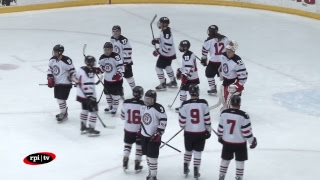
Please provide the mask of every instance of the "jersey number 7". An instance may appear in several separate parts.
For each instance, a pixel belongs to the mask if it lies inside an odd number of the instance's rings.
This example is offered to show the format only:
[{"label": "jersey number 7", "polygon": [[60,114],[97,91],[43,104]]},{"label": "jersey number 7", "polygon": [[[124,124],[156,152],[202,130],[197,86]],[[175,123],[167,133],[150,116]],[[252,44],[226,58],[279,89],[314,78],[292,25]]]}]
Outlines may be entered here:
[{"label": "jersey number 7", "polygon": [[128,118],[127,123],[130,124],[140,124],[141,120],[140,122],[140,111],[138,110],[134,110],[131,112],[130,108],[127,112],[128,114]]},{"label": "jersey number 7", "polygon": [[230,130],[230,134],[233,134],[236,122],[237,121],[228,119],[227,122],[227,124],[231,124]]}]

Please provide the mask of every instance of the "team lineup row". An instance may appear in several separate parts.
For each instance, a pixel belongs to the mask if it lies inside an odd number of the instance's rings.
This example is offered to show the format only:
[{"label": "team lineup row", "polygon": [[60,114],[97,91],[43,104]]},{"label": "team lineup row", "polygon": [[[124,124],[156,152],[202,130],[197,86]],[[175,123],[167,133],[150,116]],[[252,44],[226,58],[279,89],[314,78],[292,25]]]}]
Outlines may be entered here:
[{"label": "team lineup row", "polygon": [[[49,87],[54,87],[54,95],[58,102],[61,112],[55,116],[58,122],[62,122],[68,118],[66,102],[73,82],[77,84],[77,100],[82,104],[81,121],[81,132],[94,136],[99,135],[100,132],[95,129],[97,114],[97,97],[95,89],[95,76],[102,73],[104,78],[103,84],[108,106],[105,111],[115,115],[119,106],[119,101],[123,93],[123,78],[126,79],[133,91],[134,99],[125,100],[122,107],[121,116],[125,121],[125,130],[124,168],[126,168],[132,144],[136,141],[136,170],[141,170],[141,154],[146,155],[149,169],[147,180],[156,179],[157,171],[157,160],[159,153],[159,147],[161,143],[161,137],[166,127],[166,116],[164,108],[156,102],[157,93],[153,90],[147,91],[144,97],[144,101],[140,100],[143,95],[143,88],[135,85],[132,69],[133,62],[131,58],[132,48],[127,38],[121,35],[121,27],[117,25],[112,28],[113,34],[110,41],[104,44],[104,53],[99,59],[99,67],[95,67],[96,59],[92,56],[86,56],[85,65],[76,72],[70,58],[63,55],[64,49],[63,45],[56,45],[53,49],[53,56],[50,60],[47,78]],[[206,71],[210,89],[208,93],[213,94],[217,93],[214,77],[220,73],[223,78],[223,82],[219,99],[223,106],[221,110],[223,114],[229,114],[234,120],[223,126],[224,120],[220,119],[218,133],[220,141],[224,144],[221,166],[225,168],[220,170],[220,179],[224,179],[228,163],[233,157],[233,153],[236,153],[237,168],[243,170],[236,173],[238,178],[242,179],[244,162],[247,158],[246,140],[248,140],[254,148],[257,143],[251,132],[250,120],[246,113],[238,109],[240,105],[240,95],[247,78],[247,71],[240,57],[234,53],[238,47],[236,41],[230,41],[224,36],[218,33],[218,28],[215,24],[208,28],[208,38],[203,44],[201,64],[207,66]],[[209,109],[207,102],[199,99],[199,79],[197,69],[196,56],[190,50],[190,42],[186,40],[181,41],[179,45],[179,51],[183,53],[182,60],[182,67],[177,70],[176,77],[171,66],[172,60],[177,59],[168,17],[162,17],[158,22],[158,26],[161,30],[160,37],[152,40],[153,45],[159,44],[153,53],[155,57],[159,56],[156,65],[156,70],[160,84],[155,90],[164,90],[168,87],[177,88],[176,78],[181,80],[180,94],[181,106],[175,110],[179,111],[180,125],[185,131],[185,144],[186,148],[184,168],[184,173],[189,174],[189,166],[193,150],[194,158],[194,177],[198,179],[202,152],[204,147],[205,139],[211,137],[211,127]],[[163,69],[171,81],[167,84]],[[192,99],[187,101],[187,90],[190,94]],[[236,110],[232,108],[232,99],[234,99]],[[210,51],[210,58],[207,64],[207,55]],[[89,127],[86,126],[89,119]]]}]

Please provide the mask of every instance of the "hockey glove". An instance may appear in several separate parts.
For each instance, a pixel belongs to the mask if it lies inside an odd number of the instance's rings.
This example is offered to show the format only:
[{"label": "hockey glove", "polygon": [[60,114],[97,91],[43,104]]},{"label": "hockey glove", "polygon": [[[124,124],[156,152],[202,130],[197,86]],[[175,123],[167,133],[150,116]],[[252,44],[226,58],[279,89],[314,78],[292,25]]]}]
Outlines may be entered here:
[{"label": "hockey glove", "polygon": [[206,139],[209,139],[211,136],[211,132],[210,131],[206,131],[205,136]]},{"label": "hockey glove", "polygon": [[234,93],[238,92],[241,93],[244,88],[244,87],[237,82],[237,83],[229,85],[228,88],[228,92],[230,93]]},{"label": "hockey glove", "polygon": [[151,137],[150,141],[155,142],[160,142],[161,140],[161,136],[163,132],[162,130],[158,129],[156,133],[152,136]]},{"label": "hockey glove", "polygon": [[118,72],[113,76],[112,80],[119,81],[122,77],[122,73]]},{"label": "hockey glove", "polygon": [[250,146],[250,149],[252,149],[256,148],[257,144],[257,140],[254,136],[254,138]]},{"label": "hockey glove", "polygon": [[54,79],[53,75],[48,75],[47,79],[48,81],[48,87],[50,88],[54,87]]},{"label": "hockey glove", "polygon": [[218,138],[218,142],[222,144],[223,146],[223,141],[222,136],[219,136]]},{"label": "hockey glove", "polygon": [[201,59],[201,63],[203,66],[207,66],[207,57],[202,57]]},{"label": "hockey glove", "polygon": [[186,76],[184,75],[182,75],[181,81],[182,85],[186,85],[188,81]]},{"label": "hockey glove", "polygon": [[158,50],[160,49],[157,49],[153,51],[153,56],[157,57],[159,54]]},{"label": "hockey glove", "polygon": [[177,70],[176,76],[178,80],[180,80],[182,76],[182,73],[179,67]]},{"label": "hockey glove", "polygon": [[101,74],[102,72],[100,68],[98,67],[93,67],[93,73],[97,74]]},{"label": "hockey glove", "polygon": [[151,42],[152,45],[159,44],[160,42],[159,38],[155,38],[157,39],[153,39]]}]

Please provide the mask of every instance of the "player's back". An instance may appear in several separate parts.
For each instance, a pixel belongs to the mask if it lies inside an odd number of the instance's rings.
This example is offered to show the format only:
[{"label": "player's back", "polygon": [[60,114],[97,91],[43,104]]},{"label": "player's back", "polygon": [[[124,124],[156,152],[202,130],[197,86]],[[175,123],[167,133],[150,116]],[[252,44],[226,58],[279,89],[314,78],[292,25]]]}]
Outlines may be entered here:
[{"label": "player's back", "polygon": [[[78,96],[85,99],[88,96],[92,96],[95,98],[96,98],[95,81],[95,77],[92,69],[89,68],[85,66],[82,67],[78,69],[80,70],[77,71],[76,76],[79,81],[80,86],[78,86],[77,91],[77,96]],[[83,93],[84,91],[84,95]]]},{"label": "player's back", "polygon": [[132,132],[136,132],[139,130],[140,126],[141,119],[140,116],[140,110],[141,106],[144,106],[144,102],[141,100],[136,99],[132,98],[133,99],[128,99],[124,101],[123,106],[121,112],[121,119],[125,120],[125,124],[124,129],[127,131]]},{"label": "player's back", "polygon": [[206,100],[202,99],[191,99],[186,101],[185,101],[179,111],[180,120],[180,125],[181,125],[185,124],[184,129],[186,133],[202,133],[206,131],[206,125],[210,125],[210,116],[208,108],[208,104]]},{"label": "player's back", "polygon": [[220,58],[222,54],[225,50],[226,44],[227,46],[228,39],[225,37],[220,40],[217,38],[208,38],[204,43],[203,47],[203,51],[209,50],[210,54],[210,61],[215,62],[220,62]]},{"label": "player's back", "polygon": [[226,109],[221,113],[220,118],[219,129],[221,128],[223,129],[223,133],[222,138],[226,143],[237,144],[241,144],[246,143],[246,139],[244,138],[242,129],[252,126],[251,125],[249,117],[246,112],[243,111],[238,109]]}]

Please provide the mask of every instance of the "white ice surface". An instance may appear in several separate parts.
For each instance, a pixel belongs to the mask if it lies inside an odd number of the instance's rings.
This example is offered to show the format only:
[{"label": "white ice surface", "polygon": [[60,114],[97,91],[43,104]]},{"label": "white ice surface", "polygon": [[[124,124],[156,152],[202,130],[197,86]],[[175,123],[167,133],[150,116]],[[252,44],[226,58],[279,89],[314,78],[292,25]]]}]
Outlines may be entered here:
[{"label": "white ice surface", "polygon": [[[149,23],[155,13],[170,18],[176,45],[185,38],[191,41],[191,50],[201,57],[201,45],[206,36],[207,27],[212,24],[219,24],[220,32],[238,41],[239,49],[238,54],[243,58],[250,75],[243,94],[243,109],[249,113],[252,119],[253,131],[258,140],[258,147],[254,150],[249,150],[249,159],[246,163],[245,180],[297,180],[306,179],[315,180],[320,179],[318,164],[320,157],[319,129],[320,125],[319,108],[313,108],[318,113],[308,113],[306,105],[298,106],[300,110],[281,105],[289,104],[301,98],[288,98],[279,94],[288,92],[292,93],[297,92],[300,97],[307,96],[310,89],[319,96],[320,68],[319,58],[320,26],[319,21],[296,16],[257,10],[227,7],[211,6],[179,5],[106,5],[0,15],[1,28],[0,45],[0,64],[14,64],[20,67],[13,70],[0,70],[0,110],[1,128],[0,135],[2,143],[0,147],[0,179],[44,179],[49,180],[64,179],[69,180],[90,179],[101,180],[136,180],[144,179],[147,174],[146,162],[143,160],[144,170],[139,174],[132,173],[132,163],[129,171],[126,175],[121,169],[123,144],[123,121],[118,117],[112,118],[101,111],[100,115],[106,124],[114,124],[118,127],[113,130],[102,128],[98,121],[97,129],[101,130],[101,137],[91,138],[79,135],[80,126],[79,115],[81,107],[75,100],[75,89],[72,89],[68,102],[70,120],[62,124],[57,124],[54,116],[58,113],[58,107],[53,95],[53,90],[37,84],[46,82],[46,70],[53,46],[61,42],[65,47],[65,54],[71,57],[77,69],[83,65],[82,47],[84,43],[88,44],[87,53],[98,58],[102,53],[103,44],[110,38],[112,25],[117,24],[122,26],[123,34],[129,38],[133,47],[134,72],[137,85],[142,85],[146,90],[152,89],[159,84],[154,68],[156,60],[152,55],[151,35]],[[158,179],[184,179],[182,173],[183,153],[180,154],[165,146],[160,153]],[[201,180],[217,179],[219,171],[221,146],[214,135],[207,143],[202,157]],[[177,93],[177,89],[169,89],[168,91],[158,93],[158,101],[165,106],[168,116],[168,125],[163,140],[167,140],[179,130],[177,113],[167,108]],[[23,164],[23,158],[29,154],[47,151],[55,153],[57,157],[52,163],[38,166],[31,166]],[[218,98],[206,95],[208,87],[204,73],[204,68],[198,63],[201,80],[201,97],[206,98],[211,106]],[[182,134],[169,143],[183,151],[183,135]],[[218,110],[212,110],[212,127],[217,128]],[[235,169],[233,161],[228,172],[227,179],[234,179]],[[130,98],[131,94],[127,82],[124,82],[125,98]],[[181,53],[177,53],[179,59],[173,62],[174,71],[181,64],[180,59]],[[319,106],[319,97],[317,101],[303,102],[311,106]],[[101,110],[107,106],[104,98],[99,105]],[[97,89],[99,96],[102,89],[100,84]],[[160,33],[154,24],[155,35]],[[130,161],[134,159],[133,152]],[[174,107],[178,106],[178,100]]]}]

